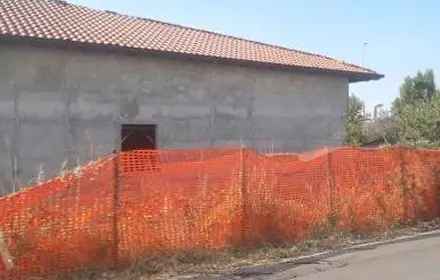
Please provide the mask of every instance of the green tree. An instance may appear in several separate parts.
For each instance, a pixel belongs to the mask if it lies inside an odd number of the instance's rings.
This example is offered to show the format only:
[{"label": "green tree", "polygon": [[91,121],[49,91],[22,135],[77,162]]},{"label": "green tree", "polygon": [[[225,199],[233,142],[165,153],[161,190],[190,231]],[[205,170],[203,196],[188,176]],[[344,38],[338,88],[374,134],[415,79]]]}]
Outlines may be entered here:
[{"label": "green tree", "polygon": [[405,104],[400,107],[400,111],[398,116],[399,138],[401,143],[416,146],[440,147],[440,95],[436,94],[430,101],[420,101],[413,104]]},{"label": "green tree", "polygon": [[392,110],[394,118],[398,124],[399,143],[417,146],[440,146],[440,94],[436,87],[434,73],[432,70],[428,70],[423,73],[419,71],[415,77],[407,77],[400,88],[400,96],[394,101]]},{"label": "green tree", "polygon": [[399,115],[401,107],[408,104],[413,105],[423,101],[427,102],[431,101],[434,96],[438,93],[436,87],[434,74],[433,70],[429,69],[423,73],[420,71],[413,77],[407,76],[400,88],[400,96],[394,101],[393,106],[393,112]]},{"label": "green tree", "polygon": [[364,112],[364,104],[356,95],[351,95],[349,98],[348,105],[345,122],[345,135],[344,144],[358,146],[365,142],[365,136],[363,132]]}]

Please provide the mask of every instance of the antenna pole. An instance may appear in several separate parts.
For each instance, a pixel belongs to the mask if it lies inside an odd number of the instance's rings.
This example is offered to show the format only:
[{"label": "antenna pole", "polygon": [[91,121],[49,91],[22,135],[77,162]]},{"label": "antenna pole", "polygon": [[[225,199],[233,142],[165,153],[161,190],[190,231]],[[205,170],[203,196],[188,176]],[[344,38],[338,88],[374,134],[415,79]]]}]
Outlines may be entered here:
[{"label": "antenna pole", "polygon": [[366,51],[368,44],[368,42],[364,42],[363,45],[362,49],[362,53],[361,66],[365,66],[365,61]]}]

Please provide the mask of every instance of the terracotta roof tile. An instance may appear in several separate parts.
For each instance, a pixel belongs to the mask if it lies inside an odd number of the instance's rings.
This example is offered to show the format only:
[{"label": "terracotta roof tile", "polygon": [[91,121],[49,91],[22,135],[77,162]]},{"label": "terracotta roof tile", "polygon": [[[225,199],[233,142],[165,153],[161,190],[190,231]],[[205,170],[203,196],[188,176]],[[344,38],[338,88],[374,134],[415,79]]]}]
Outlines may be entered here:
[{"label": "terracotta roof tile", "polygon": [[339,74],[348,76],[351,81],[377,79],[383,76],[371,70],[324,56],[257,42],[197,29],[141,18],[122,15],[112,12],[95,10],[75,5],[59,0],[0,0],[0,38],[19,38],[60,40],[68,42],[116,47],[158,52],[197,56],[226,60],[232,62],[236,61],[283,67],[284,68],[299,68],[314,71],[334,72]]}]

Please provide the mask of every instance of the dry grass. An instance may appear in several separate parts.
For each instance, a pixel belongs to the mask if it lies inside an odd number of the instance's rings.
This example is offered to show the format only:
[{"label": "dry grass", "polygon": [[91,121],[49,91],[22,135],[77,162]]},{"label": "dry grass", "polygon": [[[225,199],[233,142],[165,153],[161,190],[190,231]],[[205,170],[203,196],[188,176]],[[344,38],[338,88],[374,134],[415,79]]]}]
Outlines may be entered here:
[{"label": "dry grass", "polygon": [[184,279],[179,277],[185,275],[186,279],[209,279],[209,276],[222,275],[228,275],[241,268],[245,267],[261,265],[274,265],[285,259],[296,257],[306,254],[311,254],[327,250],[332,250],[364,242],[385,240],[405,235],[428,231],[440,228],[440,219],[428,222],[419,222],[409,226],[408,225],[402,226],[396,225],[390,230],[385,232],[368,235],[358,235],[347,233],[333,233],[321,238],[308,240],[294,245],[290,244],[286,244],[281,246],[273,246],[269,244],[255,249],[233,249],[222,251],[206,251],[202,250],[178,253],[167,256],[152,256],[132,264],[131,266],[119,271],[92,271],[60,276],[54,279],[59,280],[147,280]]}]

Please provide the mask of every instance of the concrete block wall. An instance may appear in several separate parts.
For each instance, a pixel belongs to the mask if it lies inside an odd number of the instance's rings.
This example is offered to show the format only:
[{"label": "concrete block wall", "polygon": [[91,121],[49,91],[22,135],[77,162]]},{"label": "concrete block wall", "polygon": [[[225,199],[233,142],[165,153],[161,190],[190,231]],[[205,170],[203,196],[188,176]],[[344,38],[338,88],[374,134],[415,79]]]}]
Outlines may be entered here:
[{"label": "concrete block wall", "polygon": [[286,152],[302,151],[324,146],[341,145],[343,137],[343,120],[348,98],[348,78],[322,74],[309,74],[213,63],[182,60],[160,57],[134,55],[13,45],[0,45],[0,179],[0,186],[5,192],[56,175],[62,170],[88,161],[109,153],[120,145],[120,125],[124,123],[137,123],[154,124],[158,126],[158,148],[183,148],[244,145],[266,151]]}]

